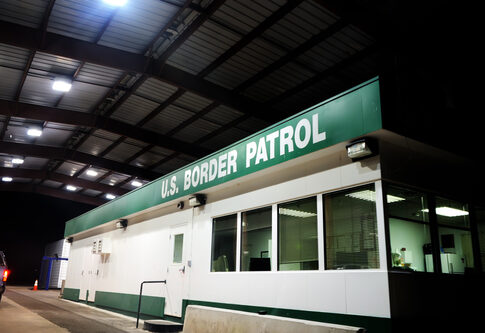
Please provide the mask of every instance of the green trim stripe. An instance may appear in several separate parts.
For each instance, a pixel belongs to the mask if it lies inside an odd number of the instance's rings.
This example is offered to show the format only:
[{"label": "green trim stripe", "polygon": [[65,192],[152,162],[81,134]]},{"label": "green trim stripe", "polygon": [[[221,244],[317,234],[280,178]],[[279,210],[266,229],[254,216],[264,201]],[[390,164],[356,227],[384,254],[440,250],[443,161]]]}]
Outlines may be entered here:
[{"label": "green trim stripe", "polygon": [[79,296],[80,290],[78,289],[68,288],[64,288],[62,298],[69,300],[77,301],[79,300]]},{"label": "green trim stripe", "polygon": [[[128,294],[100,291],[96,291],[95,304],[97,306],[122,310],[136,313],[138,309],[138,305],[139,295]],[[164,315],[165,298],[163,297],[147,296],[143,295],[142,298],[140,313],[160,318]]]},{"label": "green trim stripe", "polygon": [[103,224],[181,197],[193,194],[209,188],[328,147],[378,130],[382,128],[379,86],[378,78],[375,78],[276,124],[178,170],[92,210],[67,222],[65,230],[65,237],[84,231]]}]

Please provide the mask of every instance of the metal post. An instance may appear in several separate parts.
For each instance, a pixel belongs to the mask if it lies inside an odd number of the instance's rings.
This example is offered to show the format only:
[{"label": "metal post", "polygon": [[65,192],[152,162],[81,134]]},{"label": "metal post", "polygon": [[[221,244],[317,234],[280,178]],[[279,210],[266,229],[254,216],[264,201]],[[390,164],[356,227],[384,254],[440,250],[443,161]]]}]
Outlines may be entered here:
[{"label": "metal post", "polygon": [[148,283],[165,283],[166,285],[166,280],[161,280],[163,281],[143,281],[140,286],[140,290],[139,297],[137,315],[136,328],[138,328],[141,305],[142,296],[143,284]]}]

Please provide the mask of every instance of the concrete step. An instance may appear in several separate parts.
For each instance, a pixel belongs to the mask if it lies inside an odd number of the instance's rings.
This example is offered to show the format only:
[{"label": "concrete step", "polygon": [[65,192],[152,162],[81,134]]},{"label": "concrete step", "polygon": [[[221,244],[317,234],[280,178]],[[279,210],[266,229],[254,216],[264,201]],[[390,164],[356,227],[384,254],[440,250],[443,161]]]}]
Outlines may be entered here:
[{"label": "concrete step", "polygon": [[183,324],[168,321],[164,320],[145,320],[143,329],[152,332],[182,332],[183,330]]}]

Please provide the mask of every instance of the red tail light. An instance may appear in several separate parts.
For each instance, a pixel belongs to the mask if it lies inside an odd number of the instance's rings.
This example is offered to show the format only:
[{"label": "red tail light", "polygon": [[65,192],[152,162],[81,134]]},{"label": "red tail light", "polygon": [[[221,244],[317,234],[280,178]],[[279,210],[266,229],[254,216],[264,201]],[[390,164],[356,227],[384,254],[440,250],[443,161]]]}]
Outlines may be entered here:
[{"label": "red tail light", "polygon": [[5,270],[3,274],[3,282],[6,282],[9,274],[10,272],[9,270]]}]

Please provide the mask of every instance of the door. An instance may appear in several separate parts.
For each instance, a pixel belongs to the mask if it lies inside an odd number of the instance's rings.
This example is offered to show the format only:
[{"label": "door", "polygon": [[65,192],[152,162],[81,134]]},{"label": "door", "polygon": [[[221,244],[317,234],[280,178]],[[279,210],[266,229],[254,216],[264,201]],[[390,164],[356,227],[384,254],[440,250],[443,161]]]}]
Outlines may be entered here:
[{"label": "door", "polygon": [[188,284],[187,279],[186,254],[188,241],[186,235],[187,226],[184,225],[171,228],[169,237],[170,251],[169,264],[167,268],[167,281],[166,286],[167,294],[164,314],[181,318],[182,310],[182,301]]},{"label": "door", "polygon": [[96,281],[98,273],[99,273],[98,268],[99,255],[96,254],[97,250],[97,245],[95,241],[92,246],[86,247],[84,251],[83,262],[81,273],[80,282],[80,287],[79,300],[94,302],[96,288]]}]

